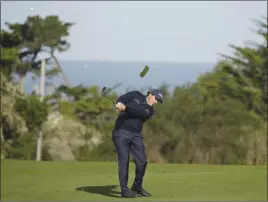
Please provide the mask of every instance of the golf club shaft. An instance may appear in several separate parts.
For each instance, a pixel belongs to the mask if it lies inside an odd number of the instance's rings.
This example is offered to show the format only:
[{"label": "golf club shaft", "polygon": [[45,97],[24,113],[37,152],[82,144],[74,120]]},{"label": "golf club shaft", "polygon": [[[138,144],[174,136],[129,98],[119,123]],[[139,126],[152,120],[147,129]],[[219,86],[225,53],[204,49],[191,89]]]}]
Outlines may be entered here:
[{"label": "golf club shaft", "polygon": [[106,96],[109,100],[113,102],[114,105],[115,103],[115,101],[110,98],[110,97],[106,95]]}]

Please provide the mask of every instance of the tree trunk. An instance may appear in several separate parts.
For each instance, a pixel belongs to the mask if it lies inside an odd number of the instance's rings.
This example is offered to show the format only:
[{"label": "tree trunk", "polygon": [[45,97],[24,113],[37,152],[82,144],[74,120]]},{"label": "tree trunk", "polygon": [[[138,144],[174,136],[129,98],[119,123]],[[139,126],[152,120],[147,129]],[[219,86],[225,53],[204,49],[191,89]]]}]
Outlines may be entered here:
[{"label": "tree trunk", "polygon": [[24,89],[25,79],[25,74],[24,73],[20,73],[19,76],[19,81],[20,79],[19,83],[20,87],[22,93],[24,93]]},{"label": "tree trunk", "polygon": [[68,87],[71,87],[72,86],[71,82],[68,78],[66,74],[64,72],[59,63],[57,59],[52,52],[51,55],[55,62],[56,62],[57,68],[59,68],[63,77],[63,79],[65,83]]}]

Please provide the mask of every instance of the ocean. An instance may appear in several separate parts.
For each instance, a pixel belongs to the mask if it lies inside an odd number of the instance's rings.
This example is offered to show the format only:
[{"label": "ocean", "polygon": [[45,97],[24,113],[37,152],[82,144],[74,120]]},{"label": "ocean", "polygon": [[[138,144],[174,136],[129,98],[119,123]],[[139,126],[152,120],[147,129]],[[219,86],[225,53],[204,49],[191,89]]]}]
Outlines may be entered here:
[{"label": "ocean", "polygon": [[[156,88],[164,84],[169,86],[169,90],[172,91],[176,86],[184,84],[188,82],[194,82],[203,73],[211,71],[215,64],[213,63],[190,63],[144,62],[112,62],[90,61],[60,61],[61,66],[68,77],[70,79],[73,86],[78,85],[90,86],[94,85],[111,87],[118,83],[122,83],[122,85],[113,90],[120,94],[129,90],[138,89],[136,90],[151,88],[149,87]],[[25,81],[25,93],[31,93],[35,86],[39,84],[39,79],[32,80],[32,74],[28,74]],[[60,75],[52,79],[47,78],[47,81],[52,81],[57,86],[65,83]],[[150,67],[148,74],[144,78],[140,78],[139,74],[146,64]],[[46,94],[50,93],[52,89],[48,87],[46,89]]]}]

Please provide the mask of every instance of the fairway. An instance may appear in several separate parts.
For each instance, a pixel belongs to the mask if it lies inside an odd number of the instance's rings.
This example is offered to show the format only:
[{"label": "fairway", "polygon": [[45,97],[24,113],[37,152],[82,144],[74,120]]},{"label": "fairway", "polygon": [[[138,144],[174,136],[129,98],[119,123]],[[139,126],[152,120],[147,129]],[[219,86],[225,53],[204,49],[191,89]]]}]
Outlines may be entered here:
[{"label": "fairway", "polygon": [[[157,201],[194,200],[198,201],[211,200],[266,200],[267,194],[266,190],[267,186],[266,166],[231,166],[209,165],[190,165],[168,164],[148,164],[148,167],[144,182],[144,188],[150,192],[153,196],[149,198],[125,199],[119,198],[119,191],[117,173],[117,164],[114,162],[42,162],[28,161],[2,160],[1,178],[2,184],[2,201],[15,200],[32,200],[63,200],[88,201],[92,200],[107,201],[113,200],[126,201],[142,201]],[[132,182],[134,177],[134,166],[132,163],[130,167],[129,186]]]}]

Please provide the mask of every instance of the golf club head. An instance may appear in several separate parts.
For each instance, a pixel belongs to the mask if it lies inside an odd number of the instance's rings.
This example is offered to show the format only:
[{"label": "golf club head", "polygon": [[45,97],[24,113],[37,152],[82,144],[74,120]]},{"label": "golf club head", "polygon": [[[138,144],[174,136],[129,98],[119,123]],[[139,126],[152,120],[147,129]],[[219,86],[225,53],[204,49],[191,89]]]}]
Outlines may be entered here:
[{"label": "golf club head", "polygon": [[102,94],[107,88],[105,85],[102,89]]}]

